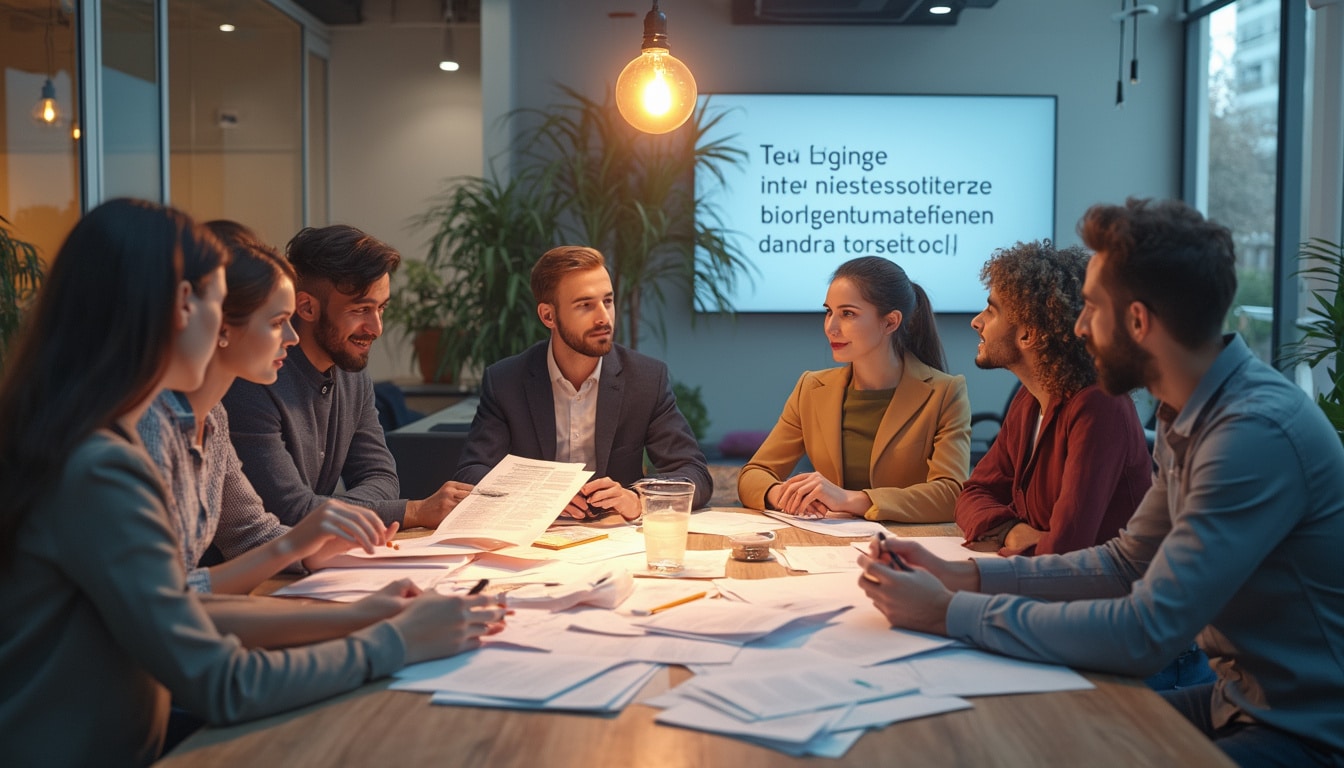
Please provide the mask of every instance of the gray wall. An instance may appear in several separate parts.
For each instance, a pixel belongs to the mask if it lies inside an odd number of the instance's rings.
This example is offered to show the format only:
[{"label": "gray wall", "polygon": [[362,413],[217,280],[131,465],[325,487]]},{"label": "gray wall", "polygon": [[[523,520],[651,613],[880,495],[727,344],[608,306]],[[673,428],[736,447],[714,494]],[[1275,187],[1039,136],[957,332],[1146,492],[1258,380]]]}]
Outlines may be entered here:
[{"label": "gray wall", "polygon": [[[455,53],[463,69],[451,74],[437,69],[444,43],[443,27],[425,23],[391,24],[376,15],[380,7],[369,7],[370,20],[359,26],[333,28],[330,67],[330,221],[359,227],[399,249],[406,258],[422,258],[429,233],[411,228],[407,220],[427,207],[427,201],[450,177],[481,174],[482,149],[480,49],[478,29],[464,26],[454,36]],[[410,345],[393,330],[372,347],[369,371],[376,380],[412,376]]]},{"label": "gray wall", "polygon": [[[1145,18],[1140,51],[1143,83],[1128,90],[1125,108],[1114,108],[1118,26],[1109,19],[1115,4],[1093,0],[1004,0],[992,9],[967,9],[952,28],[808,27],[732,26],[727,0],[682,0],[665,4],[672,52],[691,66],[702,92],[1041,94],[1058,96],[1056,240],[1075,244],[1074,225],[1090,203],[1122,201],[1128,195],[1175,197],[1179,192],[1182,63],[1182,35],[1174,0],[1159,0],[1160,16]],[[700,315],[693,326],[687,300],[666,308],[667,345],[650,340],[640,348],[669,362],[675,379],[703,387],[712,421],[710,441],[734,429],[769,429],[801,370],[832,366],[819,315],[745,315],[732,319]],[[553,84],[562,83],[598,97],[639,49],[644,3],[634,18],[612,19],[608,11],[630,11],[630,2],[557,3],[532,0],[487,0],[482,31],[486,83],[493,83],[490,61],[507,61],[506,83],[483,96],[486,156],[502,150],[506,136],[489,128],[498,115],[516,107],[542,107],[559,99]],[[1013,380],[1011,373],[978,371],[973,364],[976,336],[969,328],[970,315],[954,314],[938,317],[952,372],[966,374],[974,410],[1001,411]],[[826,286],[817,285],[818,307]]]}]

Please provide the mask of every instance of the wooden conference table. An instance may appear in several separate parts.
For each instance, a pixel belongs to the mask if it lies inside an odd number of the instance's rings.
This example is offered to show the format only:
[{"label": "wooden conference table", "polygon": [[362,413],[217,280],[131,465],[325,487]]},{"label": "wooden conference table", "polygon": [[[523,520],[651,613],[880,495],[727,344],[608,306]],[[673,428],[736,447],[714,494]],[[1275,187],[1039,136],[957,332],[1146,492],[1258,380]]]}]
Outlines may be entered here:
[{"label": "wooden conference table", "polygon": [[[376,765],[403,766],[486,766],[493,768],[569,766],[591,768],[732,766],[738,768],[816,765],[824,762],[844,766],[1215,766],[1232,764],[1201,734],[1139,680],[1088,672],[1094,690],[973,698],[973,708],[895,724],[866,733],[842,759],[793,758],[734,738],[655,724],[655,709],[633,704],[614,717],[429,705],[426,694],[390,691],[387,680],[372,683],[343,696],[283,714],[233,727],[202,729],[158,764],[162,766],[248,766],[281,765],[291,768]],[[762,578],[788,575],[778,562],[747,563],[728,560],[728,577]],[[776,546],[836,545],[840,540],[790,527],[780,530]],[[660,673],[644,692],[651,695],[683,681],[691,673],[673,666]],[[954,525],[890,526],[901,535],[955,535]],[[691,549],[727,549],[725,536],[691,534]]]}]

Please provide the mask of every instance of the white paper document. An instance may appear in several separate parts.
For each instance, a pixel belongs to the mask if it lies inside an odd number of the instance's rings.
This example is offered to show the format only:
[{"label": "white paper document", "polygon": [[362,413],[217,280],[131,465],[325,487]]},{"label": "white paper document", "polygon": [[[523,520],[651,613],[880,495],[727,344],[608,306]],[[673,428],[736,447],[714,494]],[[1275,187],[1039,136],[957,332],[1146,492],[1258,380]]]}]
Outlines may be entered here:
[{"label": "white paper document", "polygon": [[862,519],[848,518],[831,518],[807,519],[772,510],[765,510],[763,514],[792,526],[812,532],[843,538],[849,538],[876,535],[879,531],[887,533],[888,529],[880,523]]},{"label": "white paper document", "polygon": [[493,468],[440,524],[431,538],[436,542],[456,544],[489,550],[511,545],[529,545],[549,527],[592,475],[579,464],[542,461],[508,455]]},{"label": "white paper document", "polygon": [[838,662],[802,668],[791,667],[769,671],[758,670],[727,672],[696,677],[677,687],[683,696],[717,707],[745,720],[761,720],[844,706],[914,692],[918,685],[905,670],[860,667]]},{"label": "white paper document", "polygon": [[395,690],[430,692],[444,691],[526,702],[541,702],[550,699],[627,661],[621,658],[562,655],[488,648],[483,648],[456,656],[405,668],[390,687]]},{"label": "white paper document", "polygon": [[629,704],[644,686],[663,668],[659,664],[629,663],[609,670],[545,701],[521,702],[517,700],[444,691],[436,692],[431,699],[432,704],[524,709],[533,709],[605,713],[619,711]]},{"label": "white paper document", "polygon": [[804,643],[804,649],[863,666],[878,664],[923,653],[952,645],[954,641],[948,638],[892,628],[884,615],[869,603],[859,605],[835,618],[812,634]]},{"label": "white paper document", "polygon": [[830,724],[845,713],[842,709],[821,710],[792,716],[755,721],[744,721],[730,715],[719,709],[681,696],[673,705],[663,710],[655,717],[655,721],[709,732],[756,739],[765,739],[790,744],[804,744],[827,729]]},{"label": "white paper document", "polygon": [[818,623],[846,609],[827,600],[819,600],[809,606],[801,605],[789,610],[719,599],[701,599],[631,622],[651,632],[740,645],[766,636],[794,622]]},{"label": "white paper document", "polygon": [[386,564],[356,568],[327,568],[277,589],[273,594],[277,596],[302,596],[344,602],[351,602],[362,598],[397,580],[408,579],[423,591],[432,590],[441,582],[452,577],[455,570],[469,560],[469,556],[460,556],[458,565]]},{"label": "white paper document", "polygon": [[651,571],[647,568],[647,558],[643,552],[614,559],[606,562],[612,566],[626,568],[634,577],[672,579],[706,579],[721,578],[726,575],[726,565],[730,550],[687,550],[685,557],[685,566],[683,570],[674,574]]},{"label": "white paper document", "polygon": [[715,509],[705,509],[691,514],[688,532],[695,533],[730,536],[738,534],[778,530],[789,526],[785,523],[767,518],[755,511],[747,512],[737,512]]},{"label": "white paper document", "polygon": [[787,608],[800,603],[810,604],[817,599],[829,600],[837,607],[846,606],[870,605],[871,601],[858,586],[858,575],[851,573],[826,574],[758,579],[715,579],[714,584],[724,596],[750,603],[780,608]]},{"label": "white paper document", "polygon": [[804,546],[794,545],[782,550],[776,550],[775,554],[790,570],[814,573],[829,573],[852,572],[856,573],[860,570],[854,548],[850,546]]},{"label": "white paper document", "polygon": [[982,696],[1092,689],[1095,685],[1070,668],[1015,659],[968,648],[956,648],[943,650],[894,663],[890,666],[906,665],[919,681],[920,691],[927,695],[958,696]]},{"label": "white paper document", "polygon": [[999,558],[997,551],[984,552],[969,549],[963,546],[964,538],[960,536],[932,536],[930,537],[909,537],[904,539],[920,545],[943,560],[950,561],[959,561],[974,558]]}]

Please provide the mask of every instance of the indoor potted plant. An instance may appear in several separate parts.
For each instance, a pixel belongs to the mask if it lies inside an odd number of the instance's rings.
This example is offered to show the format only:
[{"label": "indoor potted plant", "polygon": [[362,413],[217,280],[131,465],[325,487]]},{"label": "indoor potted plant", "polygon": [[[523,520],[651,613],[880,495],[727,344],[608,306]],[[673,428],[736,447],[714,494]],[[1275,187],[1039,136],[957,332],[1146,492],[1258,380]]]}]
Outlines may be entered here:
[{"label": "indoor potted plant", "polygon": [[21,324],[28,305],[36,294],[43,276],[42,265],[34,245],[13,236],[12,226],[4,217],[0,217],[0,371],[2,371],[8,355],[7,351]]},{"label": "indoor potted plant", "polygon": [[500,359],[520,352],[545,336],[546,328],[538,321],[530,287],[530,269],[540,255],[560,242],[556,221],[559,211],[545,181],[534,175],[520,175],[506,182],[494,178],[462,177],[450,180],[443,191],[432,200],[430,208],[412,220],[412,225],[432,231],[425,261],[407,263],[407,277],[388,309],[402,301],[407,309],[396,311],[390,321],[412,334],[431,328],[444,328],[436,347],[442,358],[435,369],[467,379]]},{"label": "indoor potted plant", "polygon": [[452,321],[448,288],[439,272],[423,261],[407,260],[398,276],[392,299],[385,313],[385,324],[399,328],[412,341],[413,361],[417,362],[423,381],[427,383],[451,383],[455,372],[440,351],[443,344],[442,337]]},{"label": "indoor potted plant", "polygon": [[[708,101],[697,109],[683,127],[658,137],[639,132],[624,121],[610,95],[599,102],[561,85],[569,101],[540,110],[520,110],[534,125],[522,133],[519,145],[525,166],[538,169],[566,215],[559,221],[566,241],[596,247],[606,257],[617,299],[616,338],[622,343],[636,349],[644,324],[659,334],[663,332],[660,309],[668,286],[676,286],[692,297],[697,310],[732,312],[730,297],[737,279],[750,269],[736,245],[725,237],[722,224],[693,188],[694,173],[710,173],[722,179],[725,170],[742,162],[746,153],[726,139],[707,138],[723,115],[712,110]],[[653,317],[645,316],[644,309],[653,308]]]}]

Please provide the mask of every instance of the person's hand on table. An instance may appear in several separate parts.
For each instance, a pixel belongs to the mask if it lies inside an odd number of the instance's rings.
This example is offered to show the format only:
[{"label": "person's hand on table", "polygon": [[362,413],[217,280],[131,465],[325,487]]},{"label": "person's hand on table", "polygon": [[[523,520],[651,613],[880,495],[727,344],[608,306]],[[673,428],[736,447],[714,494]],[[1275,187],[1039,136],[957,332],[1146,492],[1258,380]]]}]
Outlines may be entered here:
[{"label": "person's hand on table", "polygon": [[641,507],[638,495],[633,491],[625,488],[609,477],[596,478],[584,485],[563,511],[561,515],[578,520],[594,519],[605,513],[595,513],[594,507],[604,510],[618,513],[626,520],[634,520],[640,516]]},{"label": "person's hand on table", "polygon": [[423,593],[409,580],[395,583],[401,587],[401,597],[405,602],[403,609],[387,620],[401,633],[405,646],[407,664],[454,655],[481,646],[481,637],[497,633],[503,629],[506,610],[496,597],[483,594],[468,596],[457,595],[447,596],[433,592]]},{"label": "person's hand on table", "polygon": [[308,569],[317,569],[333,557],[354,548],[359,548],[370,554],[391,540],[397,531],[397,523],[385,525],[373,510],[336,499],[327,499],[317,508],[304,517],[288,531],[276,540],[277,547],[293,562],[301,561]]},{"label": "person's hand on table", "polygon": [[423,527],[432,529],[437,527],[473,489],[474,485],[453,481],[448,481],[430,496],[423,500],[407,500],[403,528]]},{"label": "person's hand on table", "polygon": [[805,518],[825,518],[830,513],[843,513],[847,515],[862,516],[872,504],[870,498],[861,491],[849,491],[828,480],[817,471],[796,475],[771,488],[766,496],[775,496],[770,502],[778,509],[792,515]]},{"label": "person's hand on table", "polygon": [[1021,552],[1038,543],[1044,537],[1045,532],[1034,528],[1026,523],[1020,522],[1009,528],[1004,538],[1004,548],[1016,552]]},{"label": "person's hand on table", "polygon": [[[942,635],[946,634],[946,612],[954,591],[973,591],[979,588],[979,571],[972,561],[949,562],[941,559],[913,541],[888,536],[884,542],[872,541],[869,554],[858,554],[858,561],[863,570],[859,580],[860,586],[893,627]],[[909,570],[894,569],[884,550],[889,550],[908,566]]]}]

